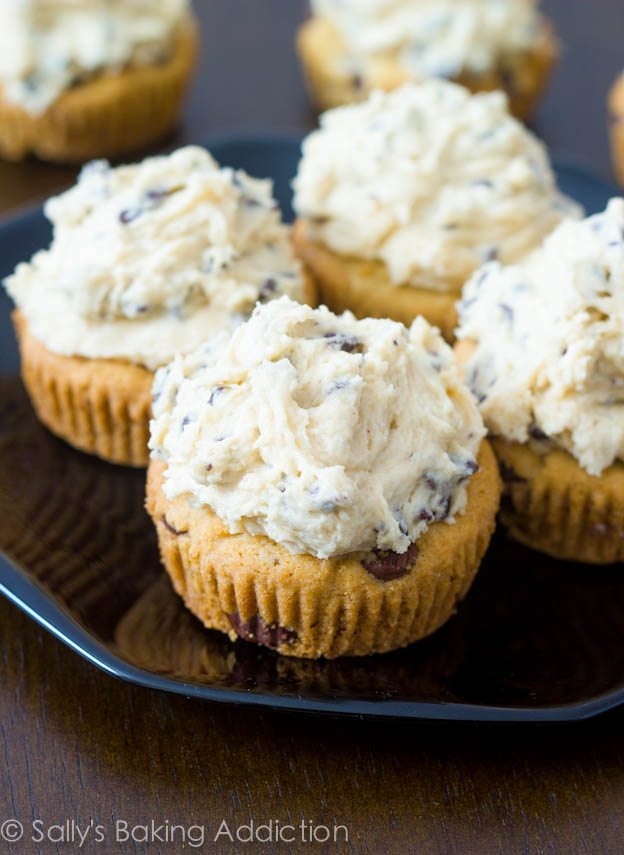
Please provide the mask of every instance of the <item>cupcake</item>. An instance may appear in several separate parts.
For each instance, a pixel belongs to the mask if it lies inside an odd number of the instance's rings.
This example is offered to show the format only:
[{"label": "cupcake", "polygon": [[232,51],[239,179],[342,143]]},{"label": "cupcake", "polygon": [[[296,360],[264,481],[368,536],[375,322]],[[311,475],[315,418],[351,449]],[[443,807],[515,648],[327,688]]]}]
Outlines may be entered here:
[{"label": "cupcake", "polygon": [[579,222],[562,223],[537,251],[519,265],[504,267],[496,263],[484,267],[467,283],[460,308],[459,351],[466,378],[477,399],[499,461],[504,483],[503,522],[514,539],[554,557],[591,563],[609,563],[624,560],[624,199],[613,199],[604,213]]},{"label": "cupcake", "polygon": [[313,100],[321,111],[364,99],[376,88],[391,90],[409,81],[420,81],[434,77],[452,80],[476,91],[506,90],[512,111],[518,118],[526,119],[531,115],[557,61],[559,48],[551,25],[538,10],[536,0],[363,0],[312,0],[312,16],[299,31],[298,49]]},{"label": "cupcake", "polygon": [[141,164],[112,169],[104,160],[85,166],[75,187],[46,204],[45,211],[55,230],[51,246],[20,266],[4,283],[18,307],[14,317],[22,359],[22,376],[38,415],[51,430],[78,448],[118,463],[146,465],[153,371],[180,353],[188,352],[224,330],[231,330],[250,315],[257,301],[269,301],[284,294],[299,300],[314,300],[314,290],[304,277],[293,251],[288,227],[282,223],[270,181],[255,180],[239,170],[221,169],[206,150],[189,146],[170,155],[147,159]]},{"label": "cupcake", "polygon": [[153,457],[148,471],[147,508],[157,528],[162,561],[187,606],[207,627],[269,647],[288,655],[310,658],[364,655],[403,647],[429,634],[449,619],[469,588],[490,539],[499,502],[499,474],[475,403],[461,380],[450,349],[422,317],[409,330],[396,322],[334,315],[325,307],[315,310],[284,298],[256,308],[249,322],[157,372],[150,445]]},{"label": "cupcake", "polygon": [[619,182],[624,185],[624,73],[622,73],[612,88],[609,97],[608,106],[609,112],[610,134],[613,162],[616,175]]},{"label": "cupcake", "polygon": [[565,216],[579,216],[578,208],[558,192],[545,147],[507,112],[505,97],[499,93],[471,95],[462,87],[435,79],[419,85],[410,84],[390,93],[375,92],[367,102],[331,111],[321,118],[321,128],[306,139],[295,186],[295,207],[299,218],[294,231],[296,250],[316,280],[324,302],[335,311],[351,310],[358,316],[388,317],[408,324],[420,313],[451,339],[456,323],[455,305],[465,281],[489,258],[512,264],[537,247]]},{"label": "cupcake", "polygon": [[32,154],[46,161],[81,162],[97,157],[117,157],[144,148],[166,136],[176,125],[195,62],[198,39],[197,28],[188,0],[24,0],[0,3],[0,156],[18,161]]}]

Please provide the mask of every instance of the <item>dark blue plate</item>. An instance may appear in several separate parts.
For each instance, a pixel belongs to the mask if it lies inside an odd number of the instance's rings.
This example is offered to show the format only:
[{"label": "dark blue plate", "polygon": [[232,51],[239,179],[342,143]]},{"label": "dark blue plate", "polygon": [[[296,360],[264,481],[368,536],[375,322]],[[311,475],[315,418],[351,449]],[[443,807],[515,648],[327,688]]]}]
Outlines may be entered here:
[{"label": "dark blue plate", "polygon": [[[141,685],[213,701],[267,706],[295,711],[381,717],[490,721],[573,721],[592,716],[624,702],[624,575],[619,568],[590,568],[553,561],[496,536],[474,587],[455,618],[429,639],[396,654],[316,663],[285,658],[242,641],[234,644],[220,634],[207,631],[181,606],[160,566],[152,527],[143,509],[144,474],[108,465],[70,449],[38,425],[17,375],[18,357],[10,322],[10,304],[0,295],[0,551],[0,590],[58,638],[108,673]],[[286,216],[291,217],[289,185],[300,154],[297,140],[281,138],[242,138],[214,141],[210,148],[221,163],[244,168],[253,174],[272,177]],[[0,275],[7,275],[15,265],[49,242],[50,230],[39,209],[0,227]],[[557,170],[561,187],[592,212],[599,211],[616,191],[575,166],[560,164]]]}]

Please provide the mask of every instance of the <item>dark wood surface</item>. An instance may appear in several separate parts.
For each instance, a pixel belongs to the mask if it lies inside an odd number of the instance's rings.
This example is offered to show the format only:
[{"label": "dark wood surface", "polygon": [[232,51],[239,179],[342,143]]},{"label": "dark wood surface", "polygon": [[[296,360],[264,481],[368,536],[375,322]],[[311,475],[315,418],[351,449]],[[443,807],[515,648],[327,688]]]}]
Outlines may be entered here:
[{"label": "dark wood surface", "polygon": [[[129,687],[95,670],[5,602],[0,600],[0,822],[15,818],[23,822],[101,824],[107,828],[107,841],[98,845],[90,835],[81,852],[153,851],[182,852],[180,844],[115,844],[112,829],[117,818],[135,825],[154,821],[208,826],[204,851],[324,851],[446,853],[620,853],[624,838],[624,713],[616,712],[584,725],[545,728],[376,724],[305,718],[207,705]],[[213,133],[234,130],[305,130],[312,124],[292,46],[293,31],[304,13],[304,0],[198,0],[205,45],[202,65],[179,140],[203,141]],[[555,18],[566,48],[562,65],[535,126],[551,146],[607,176],[609,171],[604,102],[607,88],[624,62],[624,6],[621,0],[548,0],[544,5]],[[224,818],[233,830],[251,819],[260,824],[272,819],[299,824],[302,819],[330,827],[336,822],[349,827],[349,846],[230,845],[211,842]],[[0,164],[0,214],[32,202],[69,182],[73,171],[31,163],[19,166]],[[0,841],[0,852],[78,852],[77,845],[37,845],[26,840],[11,849]]]}]

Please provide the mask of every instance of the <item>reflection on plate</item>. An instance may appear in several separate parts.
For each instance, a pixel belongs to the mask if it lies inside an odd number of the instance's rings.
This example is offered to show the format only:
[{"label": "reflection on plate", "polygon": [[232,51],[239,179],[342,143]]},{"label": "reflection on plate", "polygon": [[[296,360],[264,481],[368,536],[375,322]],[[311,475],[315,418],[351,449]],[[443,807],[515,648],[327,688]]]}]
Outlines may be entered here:
[{"label": "reflection on plate", "polygon": [[[0,448],[0,552],[0,589],[87,658],[114,674],[141,684],[218,701],[261,704],[298,710],[362,715],[484,720],[569,720],[591,715],[624,701],[624,576],[619,568],[588,568],[549,560],[496,536],[473,589],[456,617],[434,636],[405,650],[383,656],[315,662],[289,659],[242,641],[233,643],[220,634],[205,630],[177,599],[159,563],[154,533],[143,507],[144,474],[111,466],[72,450],[38,424],[15,371],[18,357],[9,327],[9,303],[3,296],[0,300]],[[211,147],[219,160],[277,178],[278,196],[285,205],[298,155],[297,142],[267,139],[225,142]],[[47,240],[47,228],[38,212],[0,228],[1,275]],[[576,169],[561,167],[559,173],[564,190],[583,202],[591,213],[603,207],[611,189]]]}]

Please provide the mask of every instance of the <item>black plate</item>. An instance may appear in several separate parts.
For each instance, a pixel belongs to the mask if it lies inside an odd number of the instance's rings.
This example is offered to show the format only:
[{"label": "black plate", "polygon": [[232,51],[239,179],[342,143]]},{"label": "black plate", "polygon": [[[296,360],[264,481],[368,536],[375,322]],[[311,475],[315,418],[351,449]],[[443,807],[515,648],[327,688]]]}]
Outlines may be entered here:
[{"label": "black plate", "polygon": [[[44,430],[35,418],[17,375],[18,358],[10,321],[10,303],[4,294],[0,297],[0,551],[0,590],[60,639],[103,670],[137,684],[214,701],[261,705],[307,712],[412,718],[496,721],[567,721],[589,717],[624,702],[624,575],[619,568],[590,568],[548,560],[497,535],[472,591],[455,618],[432,637],[398,653],[359,659],[316,662],[288,659],[244,642],[232,643],[222,635],[207,631],[182,607],[159,564],[154,533],[143,508],[144,474],[107,465],[73,450]],[[209,147],[222,163],[242,167],[254,174],[272,176],[286,215],[291,217],[289,184],[299,156],[298,141],[290,139],[241,138],[216,141]],[[49,241],[50,231],[39,209],[0,227],[0,276]],[[596,213],[615,190],[575,167],[561,164],[556,171],[563,189]]]}]

